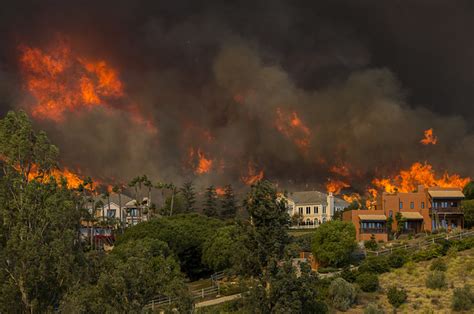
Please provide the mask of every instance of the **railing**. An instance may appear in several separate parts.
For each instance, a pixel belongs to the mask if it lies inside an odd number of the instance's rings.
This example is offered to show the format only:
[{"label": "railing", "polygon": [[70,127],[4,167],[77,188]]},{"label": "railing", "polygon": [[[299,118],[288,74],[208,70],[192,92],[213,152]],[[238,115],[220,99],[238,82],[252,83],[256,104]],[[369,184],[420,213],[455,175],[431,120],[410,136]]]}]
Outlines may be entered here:
[{"label": "railing", "polygon": [[463,213],[463,211],[462,207],[435,207],[437,208],[432,208],[432,213],[438,214],[445,213]]},{"label": "railing", "polygon": [[387,229],[385,228],[361,228],[360,231],[361,234],[380,234],[387,233]]},{"label": "railing", "polygon": [[[225,277],[225,273],[226,272],[223,271],[212,274],[210,278],[212,282],[212,286],[206,288],[198,289],[190,291],[192,298],[196,300],[205,298],[211,296],[216,296],[220,295],[220,287],[218,281],[219,280]],[[165,296],[160,296],[150,301],[143,309],[151,309],[153,310],[162,307],[171,305],[179,299],[177,298],[173,298]]]},{"label": "railing", "polygon": [[474,229],[469,231],[465,231],[453,234],[439,235],[441,236],[431,238],[420,242],[407,245],[399,246],[383,250],[375,251],[366,250],[366,255],[375,255],[375,256],[391,254],[399,250],[405,250],[409,249],[414,250],[420,250],[430,246],[440,240],[456,240],[470,237],[474,237]]},{"label": "railing", "polygon": [[311,229],[318,228],[319,226],[319,224],[312,224],[308,225],[302,224],[303,225],[298,225],[290,226],[289,229]]}]

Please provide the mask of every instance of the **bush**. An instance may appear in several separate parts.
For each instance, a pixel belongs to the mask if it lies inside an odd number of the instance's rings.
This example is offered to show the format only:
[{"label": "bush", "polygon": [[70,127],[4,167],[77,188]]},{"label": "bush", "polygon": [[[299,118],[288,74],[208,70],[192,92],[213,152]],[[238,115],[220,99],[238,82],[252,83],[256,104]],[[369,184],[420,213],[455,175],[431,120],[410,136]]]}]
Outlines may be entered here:
[{"label": "bush", "polygon": [[390,304],[395,308],[397,308],[401,305],[406,302],[407,298],[407,294],[405,289],[401,288],[400,289],[395,286],[393,286],[388,289],[387,293],[387,297]]},{"label": "bush", "polygon": [[364,244],[365,248],[372,251],[376,251],[378,249],[378,245],[375,238],[375,235],[372,234],[370,240],[364,242]]},{"label": "bush", "polygon": [[451,307],[453,310],[458,311],[464,311],[462,310],[468,311],[474,308],[474,294],[471,290],[470,285],[466,285],[462,288],[455,288],[453,292]]},{"label": "bush", "polygon": [[328,296],[331,303],[334,307],[339,310],[344,311],[350,308],[354,303],[356,299],[356,290],[353,285],[341,278],[337,278],[330,284],[328,292]]},{"label": "bush", "polygon": [[430,270],[433,271],[440,271],[444,272],[447,270],[447,266],[445,262],[441,259],[436,259],[431,263]]},{"label": "bush", "polygon": [[443,253],[444,247],[438,244],[433,246],[432,246],[427,249],[418,252],[412,255],[411,259],[415,262],[425,261],[440,257],[444,255]]},{"label": "bush", "polygon": [[407,253],[405,250],[399,250],[390,255],[388,259],[389,266],[393,268],[399,268],[403,266],[407,261],[408,260]]},{"label": "bush", "polygon": [[359,267],[359,271],[362,272],[377,273],[379,274],[387,272],[391,269],[390,268],[387,257],[383,256],[376,256],[378,257],[373,256],[375,257],[369,257],[364,260]]},{"label": "bush", "polygon": [[320,274],[327,273],[332,273],[338,271],[339,271],[339,269],[334,267],[319,267],[318,269],[318,273],[322,273]]},{"label": "bush", "polygon": [[447,287],[446,277],[444,272],[436,270],[429,273],[428,274],[425,281],[426,287],[432,289],[442,289],[446,287]]},{"label": "bush", "polygon": [[343,279],[351,283],[355,282],[359,272],[355,270],[356,271],[353,271],[348,268],[344,268],[340,275]]},{"label": "bush", "polygon": [[377,290],[379,286],[379,282],[378,277],[376,274],[370,273],[362,273],[357,276],[357,277],[355,282],[358,284],[362,291],[367,292],[373,292]]},{"label": "bush", "polygon": [[364,312],[364,314],[384,314],[384,313],[383,309],[380,308],[378,304],[370,303],[369,303],[365,309]]}]

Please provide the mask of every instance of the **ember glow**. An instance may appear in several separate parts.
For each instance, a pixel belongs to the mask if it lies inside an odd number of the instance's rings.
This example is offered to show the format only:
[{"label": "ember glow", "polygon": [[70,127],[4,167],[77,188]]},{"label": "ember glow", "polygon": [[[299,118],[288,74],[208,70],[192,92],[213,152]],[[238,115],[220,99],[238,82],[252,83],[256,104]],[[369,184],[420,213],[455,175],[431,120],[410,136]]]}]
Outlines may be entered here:
[{"label": "ember glow", "polygon": [[452,187],[463,188],[466,184],[470,182],[470,178],[464,178],[457,174],[450,174],[446,172],[441,175],[437,175],[431,165],[427,163],[421,164],[423,163],[415,162],[409,169],[401,170],[398,174],[391,178],[375,178],[372,182],[375,187],[389,193],[393,193],[397,191],[402,192],[411,192],[417,189],[418,185],[423,185],[426,187]]},{"label": "ember glow", "polygon": [[277,108],[276,113],[276,120],[275,124],[278,131],[286,137],[294,142],[295,145],[299,148],[301,152],[305,153],[309,150],[311,132],[309,128],[303,123],[296,112],[286,112],[280,108]]},{"label": "ember glow", "polygon": [[424,131],[424,138],[419,142],[422,143],[424,145],[434,145],[437,143],[438,139],[434,134],[432,128],[431,128]]},{"label": "ember glow", "polygon": [[216,193],[218,196],[222,196],[225,195],[225,189],[222,187],[217,187],[216,189]]}]

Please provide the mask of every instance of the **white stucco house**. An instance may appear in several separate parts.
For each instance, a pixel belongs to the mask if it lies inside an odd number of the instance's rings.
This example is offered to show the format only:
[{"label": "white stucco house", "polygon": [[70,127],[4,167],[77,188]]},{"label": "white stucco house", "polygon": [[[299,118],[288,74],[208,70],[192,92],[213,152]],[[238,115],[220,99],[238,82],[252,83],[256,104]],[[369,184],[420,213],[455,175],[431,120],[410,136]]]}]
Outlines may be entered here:
[{"label": "white stucco house", "polygon": [[311,227],[316,227],[322,223],[331,220],[336,211],[341,211],[350,204],[342,199],[336,197],[331,193],[327,194],[319,191],[302,191],[300,192],[292,192],[287,194],[286,198],[288,205],[288,213],[290,217],[299,216],[300,225]]}]

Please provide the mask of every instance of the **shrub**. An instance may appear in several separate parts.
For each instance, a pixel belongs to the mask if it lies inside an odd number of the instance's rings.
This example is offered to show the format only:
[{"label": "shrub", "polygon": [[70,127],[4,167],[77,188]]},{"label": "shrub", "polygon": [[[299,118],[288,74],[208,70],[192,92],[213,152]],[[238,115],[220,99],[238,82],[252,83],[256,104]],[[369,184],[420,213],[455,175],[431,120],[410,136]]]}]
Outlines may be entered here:
[{"label": "shrub", "polygon": [[407,253],[405,250],[399,250],[390,255],[389,259],[388,260],[389,266],[393,268],[399,268],[403,266],[407,261],[408,260]]},{"label": "shrub", "polygon": [[389,271],[390,269],[387,257],[383,256],[379,256],[375,257],[376,256],[372,257],[369,257],[365,259],[359,267],[359,271],[362,272],[377,273],[379,274],[384,273]]},{"label": "shrub", "polygon": [[348,268],[344,268],[340,276],[345,280],[351,283],[355,282],[358,275],[358,271],[353,271]]},{"label": "shrub", "polygon": [[362,273],[358,275],[356,279],[356,283],[358,284],[362,291],[367,292],[373,292],[377,290],[379,286],[379,282],[378,277],[376,274],[370,273]]},{"label": "shrub", "polygon": [[328,296],[331,303],[334,307],[339,310],[344,311],[350,308],[354,303],[356,299],[356,290],[353,285],[341,278],[337,278],[330,284],[328,292]]},{"label": "shrub", "polygon": [[435,258],[443,256],[443,248],[441,245],[437,244],[426,249],[418,252],[412,255],[411,259],[415,262],[426,261]]},{"label": "shrub", "polygon": [[384,314],[384,313],[383,309],[380,308],[378,304],[370,303],[369,303],[365,309],[364,312],[364,314]]},{"label": "shrub", "polygon": [[342,267],[349,264],[352,253],[356,247],[356,233],[354,225],[352,223],[335,220],[332,220],[327,223],[322,224],[314,233],[314,236],[312,242],[312,251],[314,256],[323,266]]},{"label": "shrub", "polygon": [[429,273],[428,274],[425,281],[426,287],[432,289],[442,289],[446,287],[447,287],[446,276],[445,278],[445,273],[441,271],[436,270]]},{"label": "shrub", "polygon": [[436,259],[431,263],[430,270],[433,271],[441,271],[443,272],[447,270],[447,266],[443,259]]},{"label": "shrub", "polygon": [[474,306],[474,294],[471,290],[470,285],[466,285],[462,288],[458,288],[454,289],[451,304],[451,308],[456,311],[461,311],[465,310],[466,311],[471,310]]},{"label": "shrub", "polygon": [[340,269],[333,267],[319,267],[318,269],[318,273],[332,273],[337,271]]},{"label": "shrub", "polygon": [[387,297],[389,302],[394,308],[398,308],[401,305],[406,302],[407,298],[407,294],[405,289],[403,288],[398,288],[395,286],[393,286],[388,289],[387,293]]},{"label": "shrub", "polygon": [[378,245],[376,241],[375,236],[376,235],[372,234],[370,240],[364,242],[364,244],[365,248],[372,251],[376,251],[378,249]]}]

